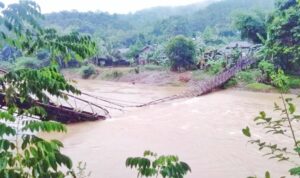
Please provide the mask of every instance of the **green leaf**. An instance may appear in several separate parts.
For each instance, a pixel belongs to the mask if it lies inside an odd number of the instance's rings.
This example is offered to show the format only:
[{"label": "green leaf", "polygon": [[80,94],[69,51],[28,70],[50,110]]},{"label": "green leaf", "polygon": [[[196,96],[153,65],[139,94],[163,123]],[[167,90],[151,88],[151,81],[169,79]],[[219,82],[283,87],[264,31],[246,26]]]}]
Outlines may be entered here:
[{"label": "green leaf", "polygon": [[293,168],[289,170],[290,174],[296,176],[296,175],[300,175],[300,167],[295,167],[297,168]]},{"label": "green leaf", "polygon": [[248,126],[244,129],[242,129],[243,134],[248,137],[251,137],[250,128]]},{"label": "green leaf", "polygon": [[291,103],[288,103],[289,107],[288,109],[289,109],[290,114],[294,114],[296,110],[295,105]]},{"label": "green leaf", "polygon": [[265,178],[271,178],[270,173],[267,171],[265,174]]}]

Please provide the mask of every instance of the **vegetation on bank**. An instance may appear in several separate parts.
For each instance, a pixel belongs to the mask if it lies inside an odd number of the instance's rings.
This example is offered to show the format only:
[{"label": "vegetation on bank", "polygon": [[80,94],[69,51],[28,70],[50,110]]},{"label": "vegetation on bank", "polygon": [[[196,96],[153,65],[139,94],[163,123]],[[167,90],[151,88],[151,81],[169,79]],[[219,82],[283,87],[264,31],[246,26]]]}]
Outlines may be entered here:
[{"label": "vegetation on bank", "polygon": [[70,158],[61,152],[63,145],[59,140],[46,140],[32,133],[41,132],[51,133],[54,132],[66,132],[66,128],[63,124],[53,121],[44,108],[35,104],[36,101],[47,105],[50,100],[49,95],[59,98],[66,99],[67,97],[64,92],[74,93],[79,94],[80,92],[66,81],[64,77],[57,71],[57,66],[53,65],[41,68],[42,63],[36,63],[36,59],[32,57],[38,49],[48,50],[51,55],[51,59],[54,63],[58,56],[68,59],[70,51],[79,58],[85,58],[93,54],[95,44],[86,36],[82,36],[76,33],[63,35],[58,34],[54,29],[43,29],[38,22],[42,16],[39,6],[34,1],[20,1],[19,3],[13,4],[4,8],[4,4],[0,3],[2,9],[1,14],[0,21],[6,23],[1,23],[1,44],[9,44],[19,48],[19,50],[23,57],[17,59],[16,67],[10,70],[6,68],[0,70],[8,70],[0,78],[1,87],[0,92],[4,97],[2,102],[3,106],[0,112],[0,177],[30,178],[37,177],[61,178],[69,176],[76,177],[76,173],[73,169],[73,164]]}]

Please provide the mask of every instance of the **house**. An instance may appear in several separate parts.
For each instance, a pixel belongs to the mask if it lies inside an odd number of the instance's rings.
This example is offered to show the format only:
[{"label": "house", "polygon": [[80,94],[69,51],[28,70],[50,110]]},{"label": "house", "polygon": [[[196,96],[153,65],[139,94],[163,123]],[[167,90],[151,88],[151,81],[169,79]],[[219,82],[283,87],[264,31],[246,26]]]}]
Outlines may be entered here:
[{"label": "house", "polygon": [[156,49],[152,46],[148,45],[146,46],[140,50],[139,54],[136,57],[136,63],[139,65],[144,65],[150,63],[150,59],[149,61],[150,56],[155,50]]}]

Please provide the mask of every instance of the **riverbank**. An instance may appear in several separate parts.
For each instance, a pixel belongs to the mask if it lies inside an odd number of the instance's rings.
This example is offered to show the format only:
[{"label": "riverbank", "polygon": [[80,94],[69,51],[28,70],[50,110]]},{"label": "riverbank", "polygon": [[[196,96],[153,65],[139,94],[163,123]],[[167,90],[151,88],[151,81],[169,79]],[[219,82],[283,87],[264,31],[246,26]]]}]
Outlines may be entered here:
[{"label": "riverbank", "polygon": [[[137,84],[143,84],[151,86],[159,86],[190,87],[193,83],[198,82],[204,81],[213,77],[214,75],[202,70],[188,71],[179,73],[177,72],[172,72],[164,68],[160,67],[148,66],[143,66],[137,72],[137,69],[133,67],[102,68],[96,67],[95,69],[95,73],[86,80],[91,81],[106,81],[122,83]],[[237,76],[228,81],[222,88],[223,89],[234,88],[240,90],[259,92],[274,93],[278,93],[277,89],[269,85],[257,82],[258,75],[259,75],[257,70],[252,70],[248,71],[243,71],[237,74]],[[67,78],[72,79],[82,79],[79,68],[74,68],[72,69],[65,69],[61,71]],[[299,94],[300,92],[299,85],[300,87],[300,79],[298,76],[297,78],[293,77],[291,86],[290,93],[295,94]]]}]

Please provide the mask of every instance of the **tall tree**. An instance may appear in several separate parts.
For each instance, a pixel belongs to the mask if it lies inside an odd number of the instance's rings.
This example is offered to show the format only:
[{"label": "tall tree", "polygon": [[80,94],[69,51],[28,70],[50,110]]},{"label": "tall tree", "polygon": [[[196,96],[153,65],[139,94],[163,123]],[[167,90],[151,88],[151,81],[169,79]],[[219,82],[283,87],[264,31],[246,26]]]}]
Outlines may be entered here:
[{"label": "tall tree", "polygon": [[[80,93],[80,91],[70,85],[58,71],[55,66],[50,66],[39,70],[27,69],[13,70],[0,77],[0,96],[4,98],[1,102],[6,106],[1,108],[0,115],[0,177],[33,178],[33,177],[40,178],[46,177],[53,178],[62,178],[68,175],[74,175],[72,172],[72,162],[70,158],[61,153],[62,143],[56,140],[47,141],[31,133],[40,132],[66,132],[65,126],[59,123],[52,121],[45,110],[41,107],[34,105],[35,101],[45,104],[49,103],[49,95],[67,99],[67,97],[63,92]],[[71,55],[81,59],[93,54],[95,50],[95,44],[88,36],[81,36],[76,33],[61,36],[54,29],[44,29],[38,22],[42,17],[39,6],[32,1],[23,0],[18,3],[12,4],[5,8],[4,4],[0,4],[3,9],[0,16],[0,36],[1,44],[7,43],[20,49],[25,56],[30,55],[35,55],[37,50],[42,49],[47,49],[51,54],[51,58],[54,64],[57,57],[62,57],[68,60]],[[27,107],[20,107],[25,104]]]},{"label": "tall tree", "polygon": [[282,68],[286,71],[291,72],[299,72],[300,62],[300,52],[299,48],[300,42],[300,32],[299,28],[300,24],[300,6],[296,0],[286,0],[277,2],[277,9],[271,16],[268,22],[268,37],[266,41],[266,47],[270,49],[268,56],[274,59],[275,64]]},{"label": "tall tree", "polygon": [[188,69],[195,64],[194,59],[196,54],[195,45],[192,40],[190,40],[186,38],[183,36],[177,36],[172,39],[171,39],[166,48],[166,53],[171,62],[171,68],[173,71],[177,71],[181,69],[180,68]]},{"label": "tall tree", "polygon": [[266,38],[267,34],[266,17],[267,16],[258,12],[254,12],[250,13],[240,13],[234,17],[234,24],[237,29],[241,32],[241,38],[250,40],[255,43],[261,43],[261,37]]}]

